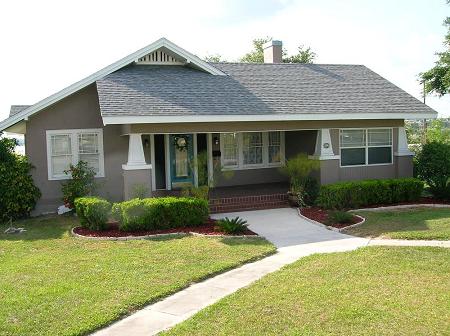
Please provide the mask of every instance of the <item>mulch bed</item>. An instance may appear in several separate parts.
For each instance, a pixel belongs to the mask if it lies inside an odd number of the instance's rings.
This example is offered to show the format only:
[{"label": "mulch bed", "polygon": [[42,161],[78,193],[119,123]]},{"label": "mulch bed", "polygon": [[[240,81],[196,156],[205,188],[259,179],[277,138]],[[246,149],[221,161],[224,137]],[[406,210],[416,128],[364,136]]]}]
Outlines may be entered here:
[{"label": "mulch bed", "polygon": [[359,217],[353,215],[352,222],[343,224],[341,223],[331,222],[329,218],[329,211],[316,207],[311,207],[307,208],[302,208],[300,211],[302,215],[323,224],[337,228],[343,228],[348,226],[351,225],[359,223],[363,221],[364,220]]},{"label": "mulch bed", "polygon": [[200,226],[176,228],[144,231],[120,231],[117,222],[110,222],[108,228],[102,231],[95,231],[81,227],[74,228],[73,232],[80,235],[90,237],[127,237],[131,236],[135,237],[160,234],[179,233],[192,233],[190,232],[206,235],[219,235],[242,236],[248,235],[257,236],[256,233],[248,229],[244,233],[231,235],[220,231],[216,226],[216,220],[210,218],[206,223]]}]

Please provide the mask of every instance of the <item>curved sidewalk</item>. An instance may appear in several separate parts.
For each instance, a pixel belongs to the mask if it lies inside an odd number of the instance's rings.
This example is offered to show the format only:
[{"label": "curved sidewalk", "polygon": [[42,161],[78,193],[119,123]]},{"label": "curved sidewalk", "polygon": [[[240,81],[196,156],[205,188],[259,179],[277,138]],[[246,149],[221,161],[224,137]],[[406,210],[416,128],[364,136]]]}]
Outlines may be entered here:
[{"label": "curved sidewalk", "polygon": [[[301,258],[312,254],[349,251],[368,245],[386,245],[384,241],[359,238],[328,230],[314,225],[299,217],[296,209],[284,208],[283,209],[263,210],[215,215],[216,218],[238,216],[247,220],[251,229],[272,242],[278,249],[276,254],[255,262],[244,265],[240,267],[193,285],[145,308],[95,333],[96,336],[140,335],[154,335],[175,325],[189,318],[202,309],[216,302],[222,298],[274,271]],[[426,245],[418,245],[412,241],[397,241],[392,245],[407,246],[428,246]],[[406,243],[413,243],[413,245],[400,245]]]}]

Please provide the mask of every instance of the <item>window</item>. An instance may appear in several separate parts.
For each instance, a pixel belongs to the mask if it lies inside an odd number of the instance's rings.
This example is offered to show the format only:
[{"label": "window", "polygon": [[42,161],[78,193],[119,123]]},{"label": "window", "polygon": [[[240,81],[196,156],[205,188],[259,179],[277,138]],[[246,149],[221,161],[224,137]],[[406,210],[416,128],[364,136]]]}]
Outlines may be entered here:
[{"label": "window", "polygon": [[354,166],[365,165],[388,164],[392,163],[392,129],[351,129],[349,130],[340,130],[340,137],[341,166]]},{"label": "window", "polygon": [[281,137],[280,132],[268,132],[268,162],[269,164],[273,164],[280,163],[281,161]]},{"label": "window", "polygon": [[221,162],[224,169],[242,169],[263,168],[283,165],[284,149],[284,133],[279,131],[273,132],[255,132],[233,133],[222,133],[220,136]]},{"label": "window", "polygon": [[94,129],[90,130],[57,130],[47,131],[47,144],[48,166],[48,176],[49,180],[56,180],[70,178],[63,171],[68,170],[71,164],[75,164],[81,160],[87,162],[90,167],[94,168],[97,177],[104,177],[103,140],[103,134],[101,129]]},{"label": "window", "polygon": [[257,165],[263,163],[263,139],[262,132],[255,132],[251,133],[243,133],[243,165]]},{"label": "window", "polygon": [[224,133],[221,138],[222,148],[222,156],[223,166],[228,167],[237,167],[239,163],[238,160],[238,144],[237,133]]}]

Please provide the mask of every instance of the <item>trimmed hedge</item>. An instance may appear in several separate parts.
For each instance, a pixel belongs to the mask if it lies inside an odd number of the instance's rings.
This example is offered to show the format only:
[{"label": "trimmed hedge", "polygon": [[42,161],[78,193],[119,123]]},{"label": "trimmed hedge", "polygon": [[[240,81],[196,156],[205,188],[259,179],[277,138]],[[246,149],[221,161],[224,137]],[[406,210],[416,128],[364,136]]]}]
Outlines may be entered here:
[{"label": "trimmed hedge", "polygon": [[98,231],[103,230],[107,228],[107,223],[111,209],[111,204],[107,201],[103,199],[96,197],[81,197],[74,200],[76,212],[80,221],[81,226],[89,229]]},{"label": "trimmed hedge", "polygon": [[382,204],[388,204],[418,200],[421,196],[424,185],[422,181],[414,178],[405,178],[401,179],[391,179],[369,180],[346,182],[342,182],[321,186],[321,188],[316,202],[318,206],[328,209],[341,209],[358,208],[371,205]]},{"label": "trimmed hedge", "polygon": [[208,217],[209,209],[207,200],[195,198],[179,197],[164,197],[158,198],[134,199],[120,203],[114,204],[112,214],[115,219],[119,221],[119,229],[123,231],[135,231],[144,230],[163,229],[203,225]]}]

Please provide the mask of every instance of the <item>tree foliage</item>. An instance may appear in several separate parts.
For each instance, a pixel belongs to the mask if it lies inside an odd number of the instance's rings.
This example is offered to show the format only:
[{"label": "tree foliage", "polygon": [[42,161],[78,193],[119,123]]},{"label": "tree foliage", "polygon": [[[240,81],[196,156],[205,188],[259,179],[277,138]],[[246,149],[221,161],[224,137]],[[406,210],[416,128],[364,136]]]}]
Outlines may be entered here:
[{"label": "tree foliage", "polygon": [[[434,93],[440,96],[450,93],[450,17],[447,17],[444,22],[444,26],[447,28],[447,32],[445,36],[444,43],[445,50],[441,52],[436,53],[439,59],[435,62],[435,66],[429,70],[425,72],[420,74],[421,83],[424,83],[425,93]],[[447,0],[447,4],[449,4],[450,0]]]},{"label": "tree foliage", "polygon": [[207,55],[204,57],[204,61],[209,62],[214,62],[216,63],[221,62],[225,62],[225,60],[222,60],[222,56],[219,54],[213,54],[211,55]]},{"label": "tree foliage", "polygon": [[421,151],[418,155],[416,165],[418,176],[428,184],[433,195],[437,198],[450,198],[450,144],[446,143],[431,142],[424,145]]},{"label": "tree foliage", "polygon": [[420,123],[410,121],[405,123],[406,130],[409,144],[418,144],[423,143],[425,139],[427,143],[428,142],[434,142],[445,143],[450,144],[450,120],[448,119],[441,118],[439,119],[432,120],[429,124],[427,123],[426,131],[424,131],[423,125],[419,124]]},{"label": "tree foliage", "polygon": [[[298,48],[298,53],[294,55],[288,56],[286,51],[287,50],[283,49],[282,53],[283,63],[312,63],[317,56],[315,52],[313,52],[311,48],[300,45]],[[264,63],[264,54],[263,45],[273,39],[270,37],[265,37],[263,38],[257,38],[252,41],[253,46],[253,50],[243,56],[241,59],[242,62],[255,63]]]},{"label": "tree foliage", "polygon": [[30,171],[32,167],[25,156],[15,154],[14,151],[17,144],[16,139],[0,138],[0,222],[6,221],[10,219],[15,219],[27,216],[34,208],[41,194],[39,190],[34,184]]}]

